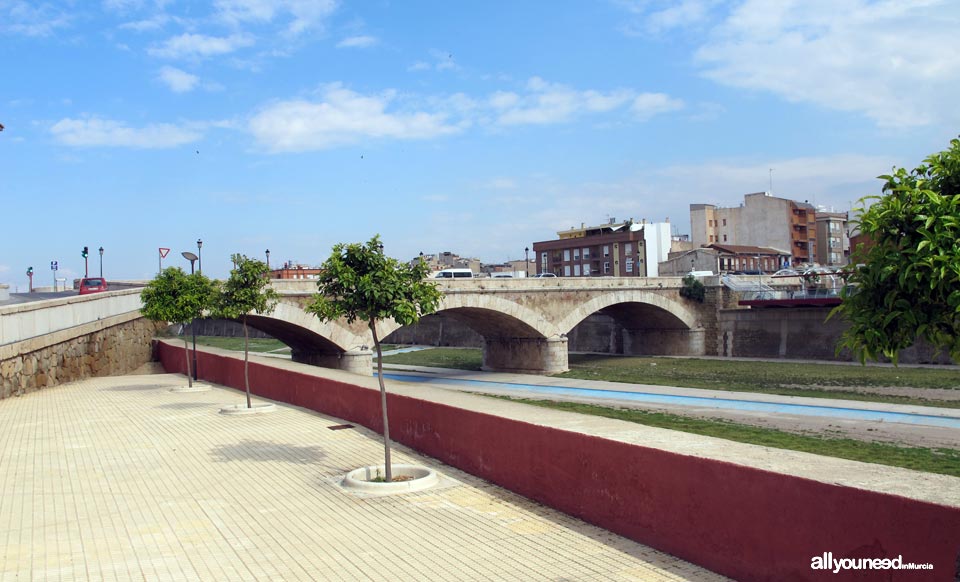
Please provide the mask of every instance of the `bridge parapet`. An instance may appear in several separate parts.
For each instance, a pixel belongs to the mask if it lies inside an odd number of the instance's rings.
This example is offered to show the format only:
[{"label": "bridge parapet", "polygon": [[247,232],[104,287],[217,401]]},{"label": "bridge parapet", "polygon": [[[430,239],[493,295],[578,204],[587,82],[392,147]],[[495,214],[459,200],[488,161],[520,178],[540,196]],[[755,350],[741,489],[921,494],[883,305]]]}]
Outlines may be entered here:
[{"label": "bridge parapet", "polygon": [[102,320],[139,311],[142,305],[140,297],[141,289],[124,290],[31,302],[0,307],[0,346],[19,342],[50,334]]}]

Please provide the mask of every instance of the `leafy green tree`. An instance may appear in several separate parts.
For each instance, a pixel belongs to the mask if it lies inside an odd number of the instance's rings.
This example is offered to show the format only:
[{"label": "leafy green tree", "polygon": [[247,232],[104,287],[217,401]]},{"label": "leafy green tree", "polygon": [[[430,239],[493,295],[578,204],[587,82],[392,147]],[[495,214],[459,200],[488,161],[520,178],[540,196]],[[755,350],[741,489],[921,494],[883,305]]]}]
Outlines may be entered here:
[{"label": "leafy green tree", "polygon": [[871,199],[876,201],[868,208],[860,208],[859,228],[873,243],[872,248],[854,250],[854,262],[862,263],[850,271],[849,286],[842,291],[843,302],[831,314],[841,313],[851,324],[841,339],[838,349],[847,347],[862,361],[886,356],[896,364],[899,352],[921,338],[949,353],[954,360],[960,359],[960,140],[954,139],[947,150],[931,155],[919,166],[910,172],[902,168],[894,168],[893,174],[880,176],[885,182],[882,196],[871,196],[860,200],[864,207]]},{"label": "leafy green tree", "polygon": [[[165,269],[144,288],[141,294],[143,305],[141,311],[146,318],[155,321],[178,323],[184,325],[203,315],[204,311],[210,308],[217,288],[212,281],[200,273],[187,275],[178,266]],[[188,386],[192,387],[191,362],[186,334],[183,334],[187,367]]]},{"label": "leafy green tree", "polygon": [[705,287],[701,281],[693,275],[688,274],[682,279],[683,287],[680,288],[679,293],[682,297],[702,303],[705,297]]},{"label": "leafy green tree", "polygon": [[376,328],[378,320],[393,319],[401,325],[412,325],[423,316],[435,312],[443,295],[434,285],[424,280],[430,270],[422,260],[413,265],[406,264],[384,255],[380,237],[376,235],[366,243],[336,244],[331,255],[322,266],[318,281],[318,292],[306,309],[325,322],[345,318],[349,324],[359,320],[366,322],[371,332],[377,356],[377,368],[381,397],[385,453],[385,475],[387,482],[392,481],[389,428],[386,391],[383,378],[381,345]]},{"label": "leafy green tree", "polygon": [[250,313],[265,314],[272,312],[279,298],[278,294],[269,286],[270,282],[267,276],[269,269],[264,262],[237,253],[231,256],[234,266],[229,277],[222,285],[215,304],[215,313],[221,318],[240,320],[244,331],[244,374],[247,408],[252,408],[248,369],[249,351],[249,336],[247,320]]}]

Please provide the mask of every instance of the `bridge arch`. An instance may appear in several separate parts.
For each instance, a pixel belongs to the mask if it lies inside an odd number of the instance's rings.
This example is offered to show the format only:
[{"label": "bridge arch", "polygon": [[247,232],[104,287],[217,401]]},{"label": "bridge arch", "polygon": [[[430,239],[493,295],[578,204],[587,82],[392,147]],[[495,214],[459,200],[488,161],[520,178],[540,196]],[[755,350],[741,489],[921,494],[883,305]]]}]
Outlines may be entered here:
[{"label": "bridge arch", "polygon": [[270,314],[251,314],[247,316],[248,325],[272,336],[291,347],[293,360],[320,366],[343,369],[363,374],[370,374],[371,351],[371,338],[365,328],[361,331],[345,327],[342,322],[322,322],[314,315],[306,312],[300,305],[281,300]]},{"label": "bridge arch", "polygon": [[[541,314],[507,299],[491,295],[473,293],[469,294],[449,293],[443,297],[437,311],[442,312],[461,321],[486,338],[503,337],[522,337],[543,339],[560,335],[558,329]],[[377,329],[379,337],[385,337],[403,326],[392,320],[381,322]]]},{"label": "bridge arch", "polygon": [[593,314],[607,315],[616,323],[610,341],[612,352],[636,355],[702,355],[705,351],[705,332],[695,309],[656,292],[641,290],[621,290],[596,296],[577,306],[558,325],[564,334],[578,337],[582,330],[574,328]]},{"label": "bridge arch", "polygon": [[[483,370],[534,373],[552,373],[567,371],[567,343],[555,326],[539,313],[512,301],[491,294],[477,293],[464,294],[450,293],[444,296],[437,312],[458,321],[483,336]],[[384,337],[402,327],[394,321],[384,322],[377,330]]]}]

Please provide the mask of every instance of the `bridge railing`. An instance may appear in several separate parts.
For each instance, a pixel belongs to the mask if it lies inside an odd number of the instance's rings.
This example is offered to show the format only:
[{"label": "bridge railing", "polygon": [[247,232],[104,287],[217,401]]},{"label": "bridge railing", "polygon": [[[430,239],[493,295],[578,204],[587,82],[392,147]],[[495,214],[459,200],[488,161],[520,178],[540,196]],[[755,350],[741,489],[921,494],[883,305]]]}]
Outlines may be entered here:
[{"label": "bridge railing", "polygon": [[138,311],[142,305],[140,295],[142,288],[114,291],[31,302],[0,307],[0,345],[11,344],[105,319]]},{"label": "bridge railing", "polygon": [[[535,290],[540,291],[561,290],[565,291],[578,290],[641,289],[682,288],[682,277],[574,277],[530,278],[486,278],[464,279],[429,279],[437,284],[439,288],[446,292],[505,291]],[[272,287],[280,293],[287,295],[299,295],[316,293],[317,288],[315,280],[300,280],[276,279],[271,281]],[[707,286],[719,284],[719,277],[707,277],[702,280]]]}]

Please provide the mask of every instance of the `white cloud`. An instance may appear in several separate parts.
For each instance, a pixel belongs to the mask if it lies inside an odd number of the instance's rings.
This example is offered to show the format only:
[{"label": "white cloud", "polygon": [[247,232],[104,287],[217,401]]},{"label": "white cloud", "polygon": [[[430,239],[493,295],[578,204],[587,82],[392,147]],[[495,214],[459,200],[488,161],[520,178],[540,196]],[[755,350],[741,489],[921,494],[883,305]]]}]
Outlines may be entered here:
[{"label": "white cloud", "polygon": [[620,89],[607,93],[592,90],[580,91],[558,84],[549,83],[535,76],[529,80],[524,94],[501,92],[494,93],[487,102],[496,113],[496,123],[505,126],[525,124],[548,124],[568,122],[583,114],[611,112],[632,103],[631,108],[641,120],[682,107],[682,102],[663,94],[646,93],[637,95],[633,90]]},{"label": "white cloud", "polygon": [[408,67],[408,72],[435,71],[440,72],[450,70],[459,70],[460,68],[451,52],[433,49],[428,52],[432,58],[432,62],[424,61],[418,61]]},{"label": "white cloud", "polygon": [[373,96],[364,96],[335,84],[327,87],[323,92],[322,100],[318,102],[299,99],[276,102],[263,109],[250,120],[249,128],[259,143],[271,151],[306,151],[330,148],[339,145],[355,143],[365,139],[426,139],[459,132],[459,127],[447,123],[446,115],[419,111],[387,111],[396,96],[391,92]]},{"label": "white cloud", "polygon": [[360,35],[346,38],[337,43],[336,48],[368,48],[374,46],[379,42],[377,38],[367,35]]},{"label": "white cloud", "polygon": [[24,0],[13,0],[11,1],[0,1],[0,33],[8,33],[33,37],[41,37],[50,36],[59,29],[69,26],[72,18],[66,13],[46,3],[29,2]]},{"label": "white cloud", "polygon": [[197,141],[203,136],[195,129],[169,124],[153,124],[138,128],[129,127],[121,122],[94,117],[79,119],[66,118],[59,121],[50,128],[51,133],[57,141],[65,145],[77,147],[125,147],[141,149],[153,149],[170,148]]},{"label": "white cloud", "polygon": [[337,2],[333,0],[217,0],[215,6],[222,20],[235,25],[247,23],[269,23],[286,19],[286,32],[294,37],[310,30],[322,29],[326,18],[336,10]]},{"label": "white cloud", "polygon": [[685,106],[682,100],[676,99],[662,93],[643,93],[634,98],[630,108],[636,116],[642,120],[646,120],[656,115],[682,109]]},{"label": "white cloud", "polygon": [[179,93],[190,92],[199,84],[199,77],[196,76],[171,66],[165,66],[160,69],[158,77],[164,83],[174,92]]},{"label": "white cloud", "polygon": [[119,28],[125,30],[131,30],[137,32],[144,32],[158,30],[164,27],[171,19],[167,14],[156,14],[147,18],[139,20],[126,22],[120,25]]},{"label": "white cloud", "polygon": [[236,34],[226,37],[216,37],[190,33],[186,33],[168,39],[160,45],[149,48],[148,53],[153,56],[172,59],[187,58],[202,58],[228,54],[237,50],[254,44],[254,40],[251,36],[243,34]]},{"label": "white cloud", "polygon": [[882,126],[901,127],[958,123],[960,117],[956,104],[960,99],[960,2],[952,0],[873,1],[863,0],[794,0],[779,2],[748,0],[736,7],[695,54],[707,77],[725,85],[771,92],[789,101],[811,103],[832,109],[862,113]]}]

